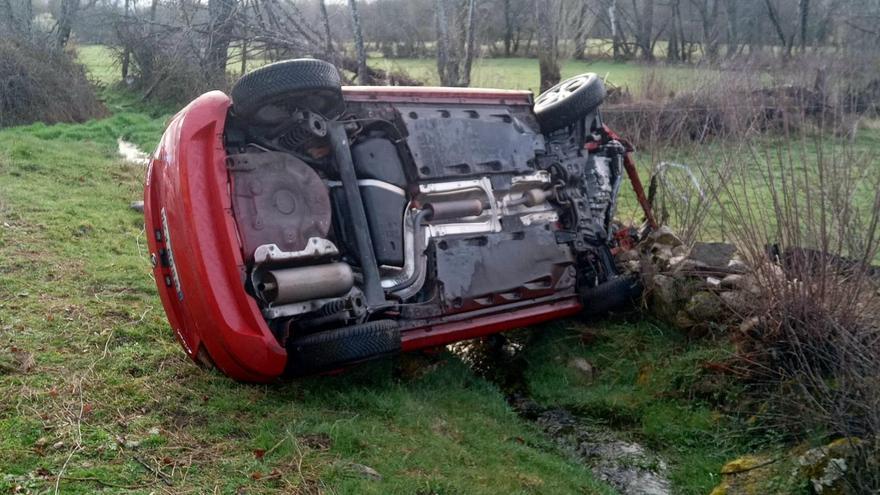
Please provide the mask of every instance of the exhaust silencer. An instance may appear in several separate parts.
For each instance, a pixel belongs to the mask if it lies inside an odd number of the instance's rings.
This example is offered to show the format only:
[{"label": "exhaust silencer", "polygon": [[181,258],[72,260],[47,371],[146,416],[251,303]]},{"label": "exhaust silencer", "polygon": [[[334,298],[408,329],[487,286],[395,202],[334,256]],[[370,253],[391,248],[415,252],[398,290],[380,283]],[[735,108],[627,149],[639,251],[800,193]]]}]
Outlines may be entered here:
[{"label": "exhaust silencer", "polygon": [[348,264],[339,262],[321,265],[266,271],[257,287],[262,298],[269,303],[277,305],[293,303],[317,299],[336,297],[342,296],[348,293],[354,285],[354,276],[351,268]]}]

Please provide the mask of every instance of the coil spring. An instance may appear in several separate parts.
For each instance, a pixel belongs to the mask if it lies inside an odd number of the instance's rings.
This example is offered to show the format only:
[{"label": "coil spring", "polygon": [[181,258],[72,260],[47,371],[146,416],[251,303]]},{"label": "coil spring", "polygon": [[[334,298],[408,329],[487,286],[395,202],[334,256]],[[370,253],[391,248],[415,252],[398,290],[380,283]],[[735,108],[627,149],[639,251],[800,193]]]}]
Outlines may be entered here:
[{"label": "coil spring", "polygon": [[325,304],[321,307],[319,311],[320,315],[324,316],[328,316],[333,315],[340,312],[344,310],[346,306],[346,301],[343,299],[336,299]]}]

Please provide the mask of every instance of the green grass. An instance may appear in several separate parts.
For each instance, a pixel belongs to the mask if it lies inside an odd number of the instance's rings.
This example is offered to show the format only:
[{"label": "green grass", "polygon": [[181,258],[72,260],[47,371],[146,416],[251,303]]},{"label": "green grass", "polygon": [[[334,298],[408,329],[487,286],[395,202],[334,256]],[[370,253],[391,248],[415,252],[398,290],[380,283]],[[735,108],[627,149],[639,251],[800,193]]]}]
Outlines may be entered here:
[{"label": "green grass", "polygon": [[[586,72],[595,72],[608,81],[618,86],[634,88],[639,87],[648,73],[655,70],[673,81],[679,81],[683,84],[693,79],[700,69],[681,67],[649,66],[632,63],[623,63],[604,61],[588,62],[572,60],[567,60],[562,63],[561,71],[562,79]],[[537,92],[539,88],[538,60],[531,58],[484,58],[475,60],[471,80],[471,87],[484,87],[508,89],[525,89]],[[369,64],[374,67],[389,70],[402,70],[411,76],[432,85],[439,85],[435,59],[386,59],[377,57],[370,59]]]},{"label": "green grass", "polygon": [[[585,469],[563,456],[528,423],[515,416],[496,387],[476,377],[452,357],[422,378],[395,378],[386,361],[337,377],[317,378],[271,386],[246,386],[201,370],[185,358],[168,327],[151,280],[141,216],[127,206],[140,196],[143,170],[123,163],[115,156],[116,136],[125,136],[149,150],[159,137],[164,118],[122,111],[109,119],[78,125],[34,125],[0,131],[0,350],[31,353],[36,362],[31,370],[0,375],[0,433],[0,492],[21,483],[38,491],[51,487],[65,463],[63,492],[90,493],[104,484],[135,485],[156,481],[140,462],[170,473],[174,492],[217,489],[227,493],[244,486],[250,494],[325,486],[339,493],[608,493]],[[359,475],[358,463],[377,470],[384,478],[376,482]],[[162,487],[153,483],[144,492]]]},{"label": "green grass", "polygon": [[[117,137],[124,137],[146,150],[153,149],[173,108],[148,107],[132,96],[108,89],[103,94],[113,117],[77,125],[37,125],[0,130],[0,359],[14,351],[33,356],[35,364],[27,370],[0,373],[0,492],[19,486],[37,492],[51,491],[62,468],[61,492],[69,493],[118,492],[121,486],[137,486],[133,491],[285,493],[320,491],[339,493],[614,493],[576,460],[563,453],[533,425],[515,415],[497,387],[473,373],[455,357],[445,353],[437,366],[423,367],[419,374],[395,373],[389,360],[365,366],[344,374],[262,386],[242,385],[202,370],[186,359],[169,329],[151,278],[141,217],[127,206],[141,195],[143,169],[122,163],[115,154]],[[715,475],[722,462],[763,444],[773,446],[773,439],[746,437],[743,424],[718,406],[735,399],[739,391],[722,378],[706,372],[703,364],[725,358],[730,349],[715,342],[689,343],[678,334],[649,323],[601,325],[598,342],[585,346],[578,338],[588,326],[568,321],[544,326],[525,352],[527,385],[539,402],[573,409],[587,419],[643,443],[668,457],[676,493],[706,493],[717,481]],[[537,85],[535,60],[484,59],[475,66],[474,85],[529,89]],[[618,84],[638,84],[646,70],[638,65],[569,63],[563,75],[593,69]],[[79,53],[93,77],[109,87],[119,79],[104,47],[79,47]],[[587,358],[599,371],[594,381],[586,381],[566,365],[575,356]],[[433,83],[433,60],[397,62]],[[362,465],[381,473],[381,482],[364,477]],[[168,476],[169,487],[153,475],[157,468]]]},{"label": "green grass", "polygon": [[[743,390],[728,377],[710,371],[708,365],[722,363],[732,355],[733,349],[721,342],[703,341],[688,342],[679,332],[646,321],[605,325],[587,331],[596,340],[588,345],[582,342],[583,326],[571,325],[561,331],[539,333],[528,349],[526,378],[533,396],[539,403],[562,406],[594,421],[597,426],[621,431],[668,459],[675,494],[706,494],[718,483],[720,467],[728,460],[760,448],[773,448],[774,439],[749,435],[749,426],[720,406],[734,404]],[[585,358],[597,372],[592,380],[568,364],[575,357]]]},{"label": "green grass", "polygon": [[[595,72],[614,85],[633,89],[642,85],[646,76],[653,71],[669,80],[674,87],[679,82],[682,86],[707,70],[682,66],[646,65],[635,63],[612,62],[604,60],[592,62],[572,60],[564,60],[560,71],[563,78],[586,72]],[[480,58],[474,61],[471,86],[508,89],[525,89],[537,92],[539,86],[538,63],[537,58]],[[110,49],[100,45],[85,45],[77,48],[78,57],[88,68],[91,77],[103,84],[110,84],[120,81],[119,65]],[[435,59],[387,59],[375,54],[367,62],[373,67],[386,70],[403,71],[412,77],[429,85],[440,85]],[[230,73],[239,74],[241,69],[233,54],[229,66]],[[252,70],[264,64],[265,60],[256,58],[248,61],[248,69]]]}]

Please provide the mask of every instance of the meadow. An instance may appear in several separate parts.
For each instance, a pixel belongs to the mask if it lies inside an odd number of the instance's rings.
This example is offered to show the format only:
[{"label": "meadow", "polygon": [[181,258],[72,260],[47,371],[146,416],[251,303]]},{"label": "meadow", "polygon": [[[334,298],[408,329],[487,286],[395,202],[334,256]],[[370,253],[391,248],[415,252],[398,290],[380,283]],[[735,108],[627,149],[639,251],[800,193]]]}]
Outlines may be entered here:
[{"label": "meadow", "polygon": [[[181,351],[168,326],[152,280],[141,215],[128,206],[142,194],[143,168],[123,162],[115,153],[119,137],[150,151],[155,146],[173,109],[146,105],[119,87],[114,64],[103,47],[79,47],[79,55],[99,83],[112,117],[82,124],[36,125],[0,129],[0,491],[84,493],[423,493],[615,493],[580,460],[545,436],[535,424],[515,414],[498,383],[472,370],[455,353],[404,356],[361,366],[337,376],[317,377],[258,386],[243,385],[195,366]],[[523,353],[523,386],[541,405],[565,407],[598,426],[644,444],[668,460],[675,493],[698,494],[710,492],[725,461],[776,440],[758,434],[721,406],[740,391],[707,372],[704,363],[730,356],[728,344],[710,339],[695,342],[659,323],[639,319],[590,322],[572,319],[530,329]],[[528,89],[537,85],[537,61],[524,59],[483,59],[476,64],[473,85]],[[564,76],[591,69],[618,85],[638,85],[648,68],[629,64],[568,62]],[[374,65],[406,68],[410,74],[435,84],[431,60],[375,60]],[[592,379],[568,365],[575,357],[589,360],[598,371]],[[693,69],[667,69],[685,75]]]}]

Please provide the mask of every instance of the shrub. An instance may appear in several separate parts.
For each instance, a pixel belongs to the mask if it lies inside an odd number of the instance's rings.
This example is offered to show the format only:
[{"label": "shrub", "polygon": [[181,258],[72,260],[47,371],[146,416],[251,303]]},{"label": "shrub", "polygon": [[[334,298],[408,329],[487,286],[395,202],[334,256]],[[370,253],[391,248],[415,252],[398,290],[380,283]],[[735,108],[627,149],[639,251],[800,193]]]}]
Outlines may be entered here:
[{"label": "shrub", "polygon": [[97,97],[83,67],[74,61],[70,54],[55,50],[43,45],[27,41],[7,38],[0,40],[0,127],[25,124],[39,121],[47,123],[70,122],[81,122],[106,115],[106,110]]}]

